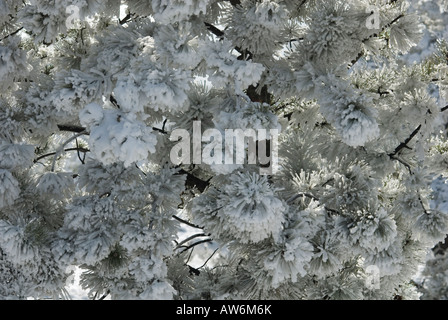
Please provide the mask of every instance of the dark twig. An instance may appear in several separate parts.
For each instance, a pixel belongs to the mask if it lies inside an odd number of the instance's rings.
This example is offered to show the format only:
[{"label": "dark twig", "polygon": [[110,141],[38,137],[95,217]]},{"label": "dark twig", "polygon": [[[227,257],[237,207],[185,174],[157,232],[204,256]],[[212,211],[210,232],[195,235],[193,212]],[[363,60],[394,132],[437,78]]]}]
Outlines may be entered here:
[{"label": "dark twig", "polygon": [[203,227],[201,227],[192,223],[189,222],[175,215],[172,215],[172,217],[180,222],[185,224],[191,227],[199,229],[203,229]]},{"label": "dark twig", "polygon": [[299,11],[302,7],[308,0],[302,0],[302,1],[298,7],[298,9]]},{"label": "dark twig", "polygon": [[204,23],[209,31],[213,33],[215,35],[221,40],[224,38],[224,32],[219,29],[213,25],[209,23],[205,22]]},{"label": "dark twig", "polygon": [[97,300],[103,300],[109,295],[110,291],[111,290],[107,290],[105,294],[101,297]]},{"label": "dark twig", "polygon": [[408,144],[415,136],[419,131],[421,128],[421,123],[411,134],[407,139],[398,146],[396,148],[393,152],[388,154],[389,157],[394,158],[396,154],[402,150],[404,147],[409,148],[408,145]]},{"label": "dark twig", "polygon": [[[78,126],[72,125],[58,125],[58,129],[61,131],[72,132],[77,133],[81,133],[87,130],[86,129],[86,128]],[[89,135],[89,133],[84,133],[87,135]]]},{"label": "dark twig", "polygon": [[[218,37],[221,40],[223,40],[225,35],[225,33],[210,23],[204,22],[204,23],[208,30]],[[243,49],[239,47],[235,47],[235,49],[241,56],[237,59],[242,60],[248,60],[252,59],[253,55],[251,52],[246,49],[247,50],[243,50]]]},{"label": "dark twig", "polygon": [[213,252],[203,264],[204,265],[199,266],[201,267],[199,267],[195,269],[200,269],[204,267],[208,262],[220,248],[218,246],[218,248],[213,251]]},{"label": "dark twig", "polygon": [[78,139],[74,140],[76,141],[76,149],[78,158],[84,166],[85,162],[86,154],[86,152],[83,153],[83,157],[81,159],[81,154],[80,156],[81,151],[79,146]]},{"label": "dark twig", "polygon": [[420,194],[419,193],[418,198],[420,203],[423,210],[425,214],[429,214],[427,209],[425,207],[422,199]]},{"label": "dark twig", "polygon": [[129,13],[121,20],[119,20],[119,24],[122,25],[123,25],[131,20],[134,15],[133,13]]},{"label": "dark twig", "polygon": [[159,132],[163,134],[167,134],[169,133],[162,128],[162,129],[156,127],[152,127],[153,130]]},{"label": "dark twig", "polygon": [[9,37],[14,35],[18,33],[22,30],[24,29],[24,27],[20,27],[20,28],[11,33],[0,39],[0,41],[4,41],[3,40],[8,38]]},{"label": "dark twig", "polygon": [[[81,152],[85,154],[85,153],[90,152],[90,150],[85,148],[80,148],[76,147],[78,148],[70,148],[64,149],[64,152],[68,152],[73,151]],[[47,157],[53,156],[57,154],[57,152],[53,152],[49,153],[42,155],[38,157],[34,160],[34,163],[36,163],[40,160]]]},{"label": "dark twig", "polygon": [[201,234],[194,234],[178,243],[175,249],[177,249],[181,247],[186,243],[191,240],[200,237],[205,237],[210,236],[204,233],[199,233]]},{"label": "dark twig", "polygon": [[408,144],[415,136],[419,131],[421,128],[421,123],[411,134],[408,138],[398,146],[397,146],[393,152],[388,154],[389,157],[393,160],[395,160],[399,162],[405,166],[408,170],[410,174],[413,174],[410,165],[401,159],[395,156],[403,149],[406,148],[411,149],[408,145]]},{"label": "dark twig", "polygon": [[212,242],[213,240],[209,238],[210,239],[206,239],[198,241],[188,246],[185,246],[184,250],[180,253],[182,253],[192,248],[193,248],[198,245],[201,244],[209,242]]}]

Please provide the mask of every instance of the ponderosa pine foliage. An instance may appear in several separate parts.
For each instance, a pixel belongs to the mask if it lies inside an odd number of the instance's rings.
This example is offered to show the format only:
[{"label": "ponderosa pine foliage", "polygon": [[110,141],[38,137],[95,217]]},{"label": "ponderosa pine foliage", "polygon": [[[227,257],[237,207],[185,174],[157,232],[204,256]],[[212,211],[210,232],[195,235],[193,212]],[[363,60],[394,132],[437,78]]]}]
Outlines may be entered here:
[{"label": "ponderosa pine foliage", "polygon": [[[399,0],[229,0],[50,0],[0,1],[0,298],[67,298],[65,287],[71,265],[82,267],[81,284],[93,298],[136,299],[415,299],[418,288],[410,281],[429,250],[448,234],[448,213],[431,205],[431,181],[448,169],[448,145],[441,127],[448,82],[447,46],[441,42],[438,53],[418,64],[402,65],[396,60],[419,42],[422,31],[418,16],[408,11],[407,2]],[[202,132],[208,129],[282,129],[278,139],[278,171],[269,175],[260,174],[260,164],[174,164],[169,154],[176,142],[169,137],[176,128],[192,132],[195,121],[201,121]],[[206,256],[202,267],[189,266],[192,250],[212,241],[219,249],[211,263]],[[188,226],[198,232],[180,239],[179,231]]]}]

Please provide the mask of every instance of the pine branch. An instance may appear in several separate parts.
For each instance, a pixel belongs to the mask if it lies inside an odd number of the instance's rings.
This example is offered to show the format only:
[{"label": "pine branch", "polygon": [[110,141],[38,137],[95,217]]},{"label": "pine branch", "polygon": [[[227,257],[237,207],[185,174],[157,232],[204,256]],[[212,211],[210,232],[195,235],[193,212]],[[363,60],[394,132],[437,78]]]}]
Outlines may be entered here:
[{"label": "pine branch", "polygon": [[303,197],[307,197],[312,199],[316,201],[319,201],[319,199],[313,195],[308,193],[299,193],[289,198],[286,202],[289,204],[296,200],[297,199]]},{"label": "pine branch", "polygon": [[72,137],[65,141],[62,145],[56,152],[53,159],[51,170],[51,172],[54,172],[56,164],[56,161],[60,154],[65,150],[64,148],[65,146],[79,137],[87,133],[86,132],[86,131],[75,134],[73,137]]},{"label": "pine branch", "polygon": [[387,155],[391,158],[389,159],[395,160],[399,162],[405,166],[408,170],[410,174],[413,174],[412,170],[410,165],[401,159],[396,157],[396,156],[402,149],[406,148],[411,149],[408,145],[408,144],[415,136],[419,131],[421,128],[421,123],[411,134],[408,138],[398,146],[397,146],[393,152]]},{"label": "pine branch", "polygon": [[308,0],[302,0],[302,1],[298,7],[298,10],[300,10],[305,4]]},{"label": "pine branch", "polygon": [[123,25],[131,20],[134,15],[133,13],[129,13],[121,20],[119,20],[119,24],[122,25]]},{"label": "pine branch", "polygon": [[20,27],[20,28],[9,34],[0,39],[0,41],[2,41],[6,39],[11,36],[13,36],[18,33],[22,30],[24,29],[24,27]]},{"label": "pine branch", "polygon": [[168,132],[164,130],[164,128],[161,129],[156,127],[152,127],[153,130],[159,132],[163,134],[168,134]]},{"label": "pine branch", "polygon": [[[405,15],[402,13],[394,19],[393,20],[383,27],[381,31],[383,31],[388,28],[396,22],[401,18],[403,18]],[[379,35],[374,34],[373,36],[375,37]]]},{"label": "pine branch", "polygon": [[89,135],[86,131],[86,128],[78,126],[72,125],[58,125],[58,129],[61,131],[67,132],[80,133],[85,132],[87,133],[84,134]]},{"label": "pine branch", "polygon": [[204,233],[200,233],[198,234],[194,234],[181,241],[181,242],[176,245],[175,249],[178,249],[185,246],[182,246],[189,241],[196,238],[201,237],[206,237],[211,235],[209,233],[208,235]]},{"label": "pine branch", "polygon": [[[89,134],[84,127],[72,125],[58,125],[58,129],[61,131],[66,132],[80,133],[84,132],[85,135],[89,135]],[[168,134],[168,132],[164,130],[164,126],[162,129],[156,127],[152,127],[153,130],[164,134]],[[164,125],[165,127],[165,123],[164,121]]]},{"label": "pine branch", "polygon": [[209,31],[213,33],[215,35],[221,40],[225,39],[224,38],[224,32],[219,29],[213,25],[209,23],[205,22],[204,23]]},{"label": "pine branch", "polygon": [[[79,152],[86,153],[90,152],[90,150],[85,148],[79,147],[75,147],[77,148],[70,148],[64,149],[64,152],[76,151]],[[50,153],[44,154],[38,157],[34,160],[34,163],[36,163],[41,160],[47,157],[53,156],[57,154],[57,152],[52,152]]]},{"label": "pine branch", "polygon": [[425,214],[429,214],[429,213],[425,206],[424,205],[423,201],[420,194],[419,193],[418,198],[420,203],[423,210]]},{"label": "pine branch", "polygon": [[78,158],[82,164],[85,164],[86,152],[84,152],[82,159],[80,153],[81,153],[78,141],[78,139],[76,139],[76,143],[77,153]]},{"label": "pine branch", "polygon": [[[362,43],[364,43],[371,39],[371,38],[378,37],[381,32],[382,32],[398,21],[400,18],[404,17],[404,14],[402,13],[399,15],[383,27],[379,33],[375,33],[366,38],[362,40]],[[351,61],[349,68],[352,68],[354,64],[356,64],[359,60],[364,54],[364,53],[362,50],[355,59]]]},{"label": "pine branch", "polygon": [[203,227],[201,227],[192,223],[189,222],[175,215],[172,215],[172,217],[180,222],[185,224],[191,227],[199,229],[203,229]]},{"label": "pine branch", "polygon": [[180,253],[182,253],[192,248],[193,248],[198,245],[201,244],[209,242],[212,242],[213,240],[209,238],[210,239],[206,239],[198,241],[188,246],[185,246],[183,251]]},{"label": "pine branch", "polygon": [[213,251],[213,252],[201,266],[197,268],[197,270],[203,268],[214,255],[220,248],[218,248]]},{"label": "pine branch", "polygon": [[[320,202],[320,199],[309,193],[299,193],[289,198],[286,202],[289,204],[299,198],[304,197],[310,198],[318,202]],[[341,215],[341,212],[338,211],[334,209],[329,208],[325,206],[324,205],[324,209],[327,211],[337,214]]]},{"label": "pine branch", "polygon": [[[226,34],[215,26],[209,23],[205,22],[204,23],[205,25],[210,32],[211,32],[221,40],[223,40],[225,35]],[[235,50],[242,55],[237,59],[242,59],[242,57],[246,57],[247,61],[251,59],[253,55],[248,50],[244,50],[238,47],[235,47]]]},{"label": "pine branch", "polygon": [[399,162],[405,166],[408,170],[410,174],[412,174],[412,170],[409,164],[407,163],[403,160],[399,158],[395,157],[391,157],[392,160],[395,160]]},{"label": "pine branch", "polygon": [[405,147],[409,149],[408,144],[415,136],[419,131],[421,128],[421,123],[411,134],[407,139],[398,146],[396,148],[393,152],[388,154],[388,156],[392,158]]}]

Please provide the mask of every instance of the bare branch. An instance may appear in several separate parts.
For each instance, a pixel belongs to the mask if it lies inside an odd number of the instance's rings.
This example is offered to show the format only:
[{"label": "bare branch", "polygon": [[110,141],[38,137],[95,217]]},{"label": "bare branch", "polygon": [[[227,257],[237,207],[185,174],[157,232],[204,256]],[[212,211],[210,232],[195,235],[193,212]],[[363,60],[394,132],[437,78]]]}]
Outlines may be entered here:
[{"label": "bare branch", "polygon": [[209,31],[213,33],[215,35],[222,40],[224,37],[224,32],[219,29],[213,25],[209,23],[205,22],[204,23]]},{"label": "bare branch", "polygon": [[54,156],[52,165],[51,170],[51,172],[54,172],[57,158],[59,157],[62,152],[64,152],[65,149],[64,149],[66,145],[73,141],[79,137],[87,133],[88,132],[84,131],[74,135],[74,136],[65,141],[62,145],[56,152]]},{"label": "bare branch", "polygon": [[[79,147],[81,148],[70,148],[64,149],[64,153],[65,152],[75,151],[85,153],[90,152],[90,150],[85,148]],[[57,153],[56,152],[52,152],[50,153],[44,154],[38,157],[34,160],[34,163],[36,163],[42,159],[46,158],[47,157],[53,156]]]},{"label": "bare branch", "polygon": [[419,131],[421,128],[421,123],[411,134],[407,139],[398,146],[397,147],[392,153],[388,154],[389,157],[393,158],[399,152],[404,148],[409,148],[407,145],[415,136]]},{"label": "bare branch", "polygon": [[90,135],[86,131],[86,128],[80,126],[70,125],[58,125],[58,129],[61,131],[70,132],[78,133],[85,132],[86,135]]},{"label": "bare branch", "polygon": [[185,246],[183,251],[180,253],[182,253],[192,248],[193,248],[198,245],[201,244],[209,242],[212,242],[213,240],[209,238],[210,239],[206,239],[198,241],[188,246]]},{"label": "bare branch", "polygon": [[203,227],[201,227],[192,223],[189,222],[175,215],[172,215],[172,217],[180,222],[185,224],[191,227],[199,229],[203,229]]},{"label": "bare branch", "polygon": [[123,25],[130,21],[135,14],[133,13],[129,13],[121,20],[119,20],[119,24],[122,25]]},{"label": "bare branch", "polygon": [[85,164],[86,153],[84,153],[82,159],[80,153],[81,153],[78,141],[78,139],[74,140],[76,141],[77,154],[78,158],[82,164]]},{"label": "bare branch", "polygon": [[183,246],[183,244],[184,244],[193,239],[200,237],[205,237],[210,236],[210,234],[208,235],[204,233],[199,233],[201,234],[194,234],[189,237],[183,240],[179,243],[178,242],[177,246],[174,248],[177,249]]},{"label": "bare branch", "polygon": [[204,267],[208,262],[220,248],[218,248],[213,251],[213,252],[203,264],[204,265],[199,266],[201,267],[199,267],[195,269],[200,269]]},{"label": "bare branch", "polygon": [[24,29],[24,27],[20,27],[20,28],[9,34],[0,39],[0,41],[4,41],[3,40],[8,38],[9,37],[14,35],[18,33],[22,30]]}]

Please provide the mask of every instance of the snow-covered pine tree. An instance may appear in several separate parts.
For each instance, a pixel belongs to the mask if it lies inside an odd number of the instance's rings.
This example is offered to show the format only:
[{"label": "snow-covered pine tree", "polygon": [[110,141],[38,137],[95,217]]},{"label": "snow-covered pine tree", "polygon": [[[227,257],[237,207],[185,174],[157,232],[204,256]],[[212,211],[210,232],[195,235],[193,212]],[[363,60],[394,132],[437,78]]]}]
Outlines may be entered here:
[{"label": "snow-covered pine tree", "polygon": [[[429,250],[448,233],[448,212],[430,205],[432,179],[446,172],[448,155],[444,133],[440,131],[448,80],[446,55],[437,54],[416,65],[401,65],[396,60],[419,42],[422,31],[418,16],[408,11],[407,1],[393,0],[229,0],[58,0],[0,0],[0,298],[67,298],[65,287],[72,265],[82,268],[81,284],[92,298],[133,299],[370,299],[417,298],[417,288],[410,281]],[[278,139],[278,171],[269,175],[259,173],[263,164],[225,164],[190,161],[174,164],[170,152],[179,141],[170,138],[177,128],[194,135],[196,120],[201,122],[201,133],[240,129],[282,129]],[[220,250],[211,260],[205,256],[201,266],[191,266],[192,250],[211,242]],[[258,138],[258,150],[271,145],[271,166],[274,160],[274,136]],[[182,237],[187,226],[198,232]]]}]

